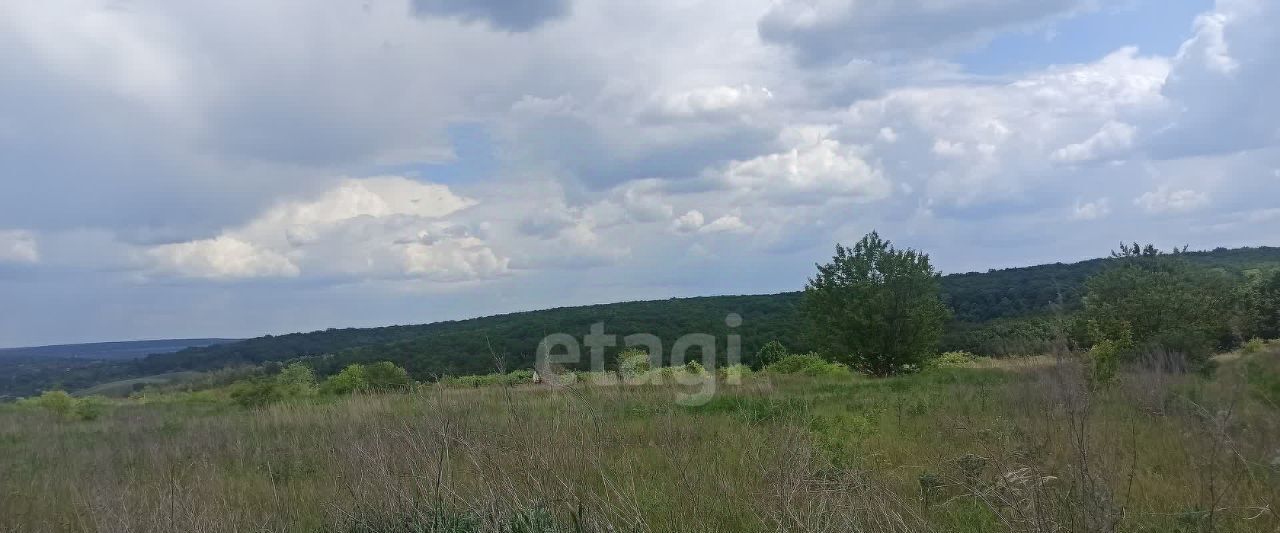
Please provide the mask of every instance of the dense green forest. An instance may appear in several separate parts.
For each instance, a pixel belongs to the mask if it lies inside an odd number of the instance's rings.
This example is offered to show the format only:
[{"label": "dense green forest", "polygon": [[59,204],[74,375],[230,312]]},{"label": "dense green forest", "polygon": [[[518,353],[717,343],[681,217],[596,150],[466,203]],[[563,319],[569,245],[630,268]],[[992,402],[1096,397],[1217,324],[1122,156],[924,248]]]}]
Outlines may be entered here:
[{"label": "dense green forest", "polygon": [[[103,382],[171,372],[208,370],[305,358],[320,374],[332,374],[348,364],[391,360],[406,368],[415,379],[426,380],[441,376],[493,372],[497,367],[528,368],[533,362],[537,343],[549,333],[586,334],[593,323],[604,322],[607,334],[653,333],[669,344],[681,335],[693,332],[714,334],[722,345],[730,332],[741,336],[745,362],[752,363],[758,348],[775,339],[795,353],[810,350],[799,315],[800,292],[770,295],[699,297],[561,308],[420,325],[338,329],[273,336],[154,355],[130,361],[96,361],[0,357],[0,398],[25,396],[54,387],[77,390]],[[1061,263],[943,276],[942,295],[953,316],[943,335],[943,348],[998,356],[1036,353],[1061,330],[1061,318],[1079,311],[1086,280],[1103,270],[1111,259],[1097,259],[1070,264]],[[1238,277],[1248,270],[1280,266],[1280,248],[1260,247],[1192,252],[1183,256],[1195,263]],[[739,313],[744,322],[732,330],[723,322],[728,313]]]}]

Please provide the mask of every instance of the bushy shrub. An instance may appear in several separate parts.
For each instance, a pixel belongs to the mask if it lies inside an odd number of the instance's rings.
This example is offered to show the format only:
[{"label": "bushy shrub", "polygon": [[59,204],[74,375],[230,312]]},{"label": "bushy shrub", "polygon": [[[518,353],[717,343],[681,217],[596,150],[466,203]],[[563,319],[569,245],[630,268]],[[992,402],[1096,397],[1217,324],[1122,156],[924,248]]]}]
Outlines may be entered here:
[{"label": "bushy shrub", "polygon": [[532,383],[534,378],[534,370],[525,369],[523,370],[516,370],[511,372],[507,375],[509,384],[514,385]]},{"label": "bushy shrub", "polygon": [[741,364],[736,364],[718,369],[719,377],[722,379],[735,381],[744,379],[752,374],[752,370],[749,366]]},{"label": "bushy shrub", "polygon": [[64,391],[45,391],[41,396],[20,401],[19,405],[46,410],[65,420],[74,420],[89,421],[99,419],[107,408],[107,404],[102,398],[96,397],[75,398]]},{"label": "bushy shrub", "polygon": [[966,368],[974,366],[978,357],[973,354],[965,351],[951,351],[944,353],[929,361],[929,366],[936,368]]},{"label": "bushy shrub", "polygon": [[1175,354],[1186,361],[1185,370],[1200,370],[1222,339],[1230,338],[1230,280],[1225,274],[1189,263],[1181,250],[1166,255],[1149,245],[1144,249],[1135,244],[1131,247],[1122,245],[1121,253],[1113,253],[1114,259],[1110,266],[1086,282],[1082,317],[1089,326],[1091,339],[1096,343],[1112,341],[1101,353],[1119,350],[1115,356],[1125,362],[1131,362],[1148,353]]},{"label": "bushy shrub", "polygon": [[291,397],[309,395],[315,393],[316,383],[314,371],[309,367],[300,363],[293,363],[283,368],[280,373],[276,376],[275,380],[280,387],[283,395]]},{"label": "bushy shrub", "polygon": [[1238,322],[1243,334],[1249,336],[1267,338],[1280,338],[1280,269],[1247,272],[1248,279],[1236,291]]},{"label": "bushy shrub", "polygon": [[624,378],[634,378],[643,375],[651,369],[651,364],[648,353],[644,350],[632,348],[623,351],[617,356],[618,364],[618,369]]},{"label": "bushy shrub", "polygon": [[1240,350],[1243,355],[1251,355],[1259,353],[1265,350],[1267,346],[1267,342],[1260,338],[1254,338],[1243,344]]},{"label": "bushy shrub", "polygon": [[789,353],[783,344],[775,340],[767,343],[756,353],[756,364],[757,368],[763,368],[780,360],[788,355]]},{"label": "bushy shrub", "polygon": [[365,367],[358,364],[351,364],[338,373],[326,379],[320,386],[320,393],[331,395],[343,395],[370,389]]},{"label": "bushy shrub", "polygon": [[409,387],[412,383],[406,370],[388,361],[365,365],[364,370],[369,390],[378,391],[386,391],[401,390]]},{"label": "bushy shrub", "polygon": [[90,396],[82,398],[76,400],[72,412],[72,416],[76,419],[84,421],[89,421],[96,420],[104,414],[108,405],[102,398]]},{"label": "bushy shrub", "polygon": [[806,354],[790,354],[765,368],[766,371],[779,374],[802,374],[812,376],[824,376],[839,377],[853,375],[848,367],[842,364],[829,362],[813,352]]},{"label": "bushy shrub", "polygon": [[486,375],[472,375],[453,377],[446,377],[443,381],[444,385],[469,388],[476,388],[484,386],[491,386],[501,384],[503,375],[499,374],[490,374]]},{"label": "bushy shrub", "polygon": [[283,387],[274,380],[267,378],[255,378],[239,382],[231,387],[230,396],[233,402],[244,408],[260,408],[282,400],[286,397]]},{"label": "bushy shrub", "polygon": [[58,391],[47,391],[43,393],[38,397],[25,400],[21,403],[25,405],[39,408],[47,410],[60,417],[68,419],[72,418],[76,403],[76,399],[64,391],[56,390]]}]

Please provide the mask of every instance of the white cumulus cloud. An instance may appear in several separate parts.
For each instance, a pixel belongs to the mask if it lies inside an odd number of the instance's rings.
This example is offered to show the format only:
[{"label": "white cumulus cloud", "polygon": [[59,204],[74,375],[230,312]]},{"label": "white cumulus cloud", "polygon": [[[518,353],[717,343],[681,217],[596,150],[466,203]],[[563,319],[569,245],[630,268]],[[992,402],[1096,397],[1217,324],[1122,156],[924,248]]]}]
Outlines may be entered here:
[{"label": "white cumulus cloud", "polygon": [[1209,198],[1207,194],[1190,189],[1171,189],[1166,186],[1161,186],[1157,190],[1144,193],[1133,202],[1147,212],[1155,214],[1162,213],[1174,213],[1191,211],[1203,207],[1209,203]]},{"label": "white cumulus cloud", "polygon": [[1073,218],[1077,220],[1095,220],[1104,218],[1111,214],[1110,202],[1109,198],[1103,198],[1090,202],[1077,202],[1073,212]]},{"label": "white cumulus cloud", "polygon": [[1052,154],[1052,159],[1061,162],[1080,162],[1091,161],[1111,157],[1120,156],[1133,145],[1137,130],[1134,126],[1116,121],[1109,121],[1096,133],[1088,139],[1080,143],[1071,144],[1056,151]]},{"label": "white cumulus cloud", "polygon": [[213,238],[156,246],[144,252],[154,274],[221,280],[263,277],[416,278],[438,281],[462,281],[504,275],[509,261],[497,254],[467,227],[444,219],[476,202],[456,195],[445,186],[418,182],[398,176],[344,180],[316,198],[282,202],[249,222]]},{"label": "white cumulus cloud", "polygon": [[41,260],[36,238],[31,232],[24,230],[0,230],[0,263],[19,263],[34,264]]},{"label": "white cumulus cloud", "polygon": [[781,142],[790,149],[760,156],[752,159],[732,162],[720,177],[724,184],[735,191],[757,194],[782,203],[824,201],[833,195],[865,201],[882,199],[890,194],[892,187],[881,172],[863,159],[863,151],[859,146],[848,145],[829,137],[831,127],[793,127],[783,132]]},{"label": "white cumulus cloud", "polygon": [[279,253],[230,236],[220,236],[215,238],[157,246],[147,250],[146,255],[152,261],[157,273],[186,277],[219,280],[271,277],[297,277],[300,272],[299,268],[285,256]]}]

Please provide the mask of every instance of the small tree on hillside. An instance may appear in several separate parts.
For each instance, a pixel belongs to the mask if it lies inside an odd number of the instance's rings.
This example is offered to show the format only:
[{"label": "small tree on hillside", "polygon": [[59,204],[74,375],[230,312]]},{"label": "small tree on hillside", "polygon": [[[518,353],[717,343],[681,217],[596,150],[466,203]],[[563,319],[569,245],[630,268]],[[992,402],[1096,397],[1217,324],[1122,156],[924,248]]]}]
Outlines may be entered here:
[{"label": "small tree on hillside", "polygon": [[831,264],[818,265],[818,272],[806,285],[802,305],[814,342],[826,354],[859,370],[878,376],[894,374],[911,365],[919,365],[934,353],[949,313],[940,298],[940,280],[927,255],[913,250],[898,250],[873,231],[850,249],[838,244]]}]

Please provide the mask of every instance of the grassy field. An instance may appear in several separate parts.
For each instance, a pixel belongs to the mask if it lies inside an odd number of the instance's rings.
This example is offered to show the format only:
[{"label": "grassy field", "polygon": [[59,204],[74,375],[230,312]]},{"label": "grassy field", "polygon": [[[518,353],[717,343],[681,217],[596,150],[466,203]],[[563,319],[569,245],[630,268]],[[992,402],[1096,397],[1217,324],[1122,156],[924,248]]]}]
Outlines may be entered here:
[{"label": "grassy field", "polygon": [[0,531],[460,531],[1276,531],[1280,526],[1280,411],[1269,393],[1280,350],[1224,361],[1213,378],[1130,371],[1109,387],[1090,387],[1083,368],[1072,358],[1037,358],[942,369],[892,379],[838,379],[756,374],[697,408],[676,405],[671,386],[580,386],[560,390],[526,387],[461,389],[423,386],[410,393],[314,399],[247,411],[207,395],[176,397],[166,402],[121,402],[94,421],[65,421],[37,409],[0,405]]}]

